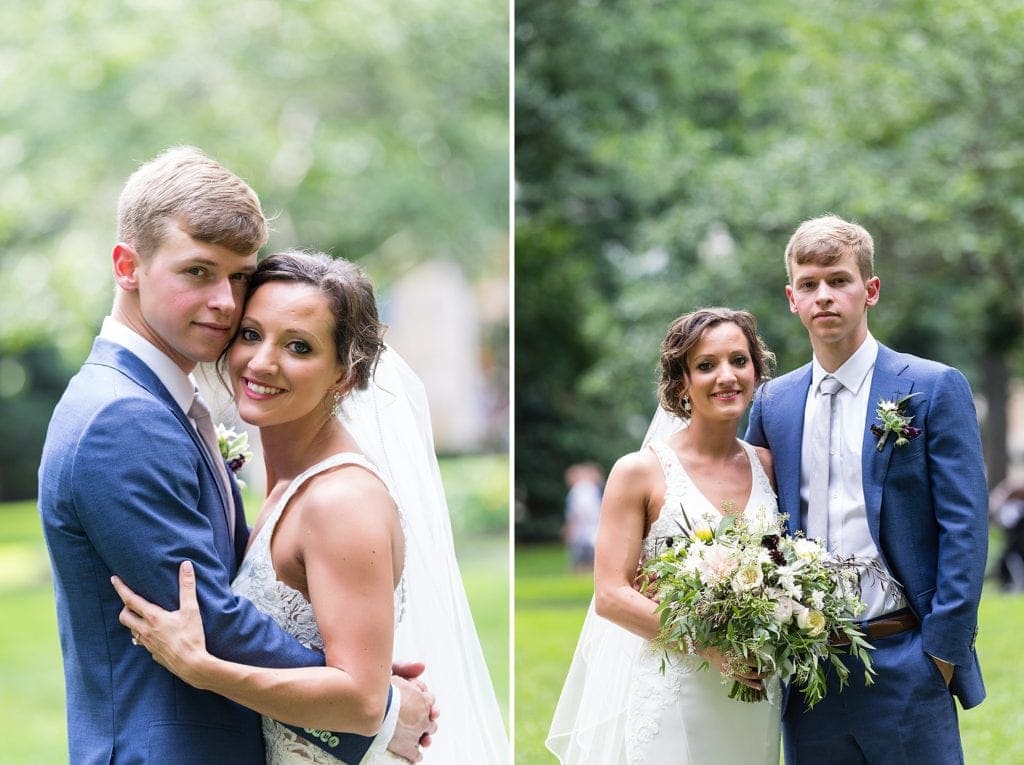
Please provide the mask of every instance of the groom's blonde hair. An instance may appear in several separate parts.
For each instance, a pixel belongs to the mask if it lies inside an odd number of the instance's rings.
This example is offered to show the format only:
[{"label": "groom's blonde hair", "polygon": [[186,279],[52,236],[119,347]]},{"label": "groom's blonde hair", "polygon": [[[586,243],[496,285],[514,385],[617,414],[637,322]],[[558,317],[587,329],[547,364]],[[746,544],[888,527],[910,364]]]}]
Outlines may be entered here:
[{"label": "groom's blonde hair", "polygon": [[195,147],[179,146],[167,150],[139,167],[128,179],[120,195],[118,207],[118,240],[129,245],[145,258],[151,256],[163,243],[168,223],[175,222],[194,240],[225,247],[238,254],[247,255],[257,252],[268,240],[268,226],[256,193],[243,180]]},{"label": "groom's blonde hair", "polygon": [[870,233],[863,227],[834,215],[826,215],[803,222],[790,238],[785,251],[785,262],[788,280],[792,282],[793,266],[811,263],[826,266],[830,265],[847,254],[852,254],[862,277],[865,281],[874,276],[873,265],[874,244]]}]

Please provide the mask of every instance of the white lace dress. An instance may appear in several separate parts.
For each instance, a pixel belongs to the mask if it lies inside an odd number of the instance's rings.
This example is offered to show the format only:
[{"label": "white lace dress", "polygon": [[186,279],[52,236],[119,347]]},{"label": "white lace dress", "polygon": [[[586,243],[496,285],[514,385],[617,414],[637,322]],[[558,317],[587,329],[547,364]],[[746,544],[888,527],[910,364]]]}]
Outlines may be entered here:
[{"label": "white lace dress", "polygon": [[[630,764],[649,763],[660,765],[760,765],[779,765],[780,710],[777,702],[746,703],[727,698],[729,687],[712,667],[699,672],[702,660],[695,656],[672,654],[669,665],[662,673],[662,663],[666,656],[664,651],[645,643],[636,658],[629,690],[625,736],[626,757]],[[721,515],[699,491],[681,465],[673,450],[663,442],[652,442],[650,446],[659,459],[666,478],[665,502],[643,543],[642,558],[646,560],[661,551],[665,539],[680,534],[680,524],[686,524],[679,508],[684,507],[691,520],[706,516],[716,524]],[[749,515],[764,510],[777,513],[777,502],[769,481],[752,446],[741,441],[748,456],[753,476],[751,494],[743,513]]]},{"label": "white lace dress", "polygon": [[[275,528],[290,499],[307,480],[322,472],[346,464],[360,465],[383,480],[378,470],[362,454],[341,452],[326,459],[306,470],[292,481],[251,544],[232,586],[235,593],[248,599],[261,611],[271,616],[285,631],[294,636],[305,646],[322,651],[324,646],[311,606],[302,593],[279,581],[271,559],[270,544]],[[263,717],[263,728],[266,750],[266,762],[270,765],[314,764],[321,765],[338,765],[341,761],[270,718]],[[370,752],[360,761],[361,765],[373,765],[377,763],[408,763],[405,759],[386,751],[381,753]],[[401,620],[404,602],[404,577],[395,590],[395,625]]]}]

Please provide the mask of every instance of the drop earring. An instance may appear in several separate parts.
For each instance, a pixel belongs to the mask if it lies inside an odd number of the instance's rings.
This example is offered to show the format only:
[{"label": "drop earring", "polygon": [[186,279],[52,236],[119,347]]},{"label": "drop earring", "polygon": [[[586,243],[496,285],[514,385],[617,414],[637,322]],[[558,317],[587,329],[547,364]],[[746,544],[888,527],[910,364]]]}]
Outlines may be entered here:
[{"label": "drop earring", "polygon": [[330,411],[332,418],[337,418],[340,414],[342,406],[342,397],[339,391],[334,391],[333,396],[333,403]]},{"label": "drop earring", "polygon": [[692,406],[690,400],[688,396],[684,395],[682,400],[682,404],[683,410],[687,416],[692,413]]}]

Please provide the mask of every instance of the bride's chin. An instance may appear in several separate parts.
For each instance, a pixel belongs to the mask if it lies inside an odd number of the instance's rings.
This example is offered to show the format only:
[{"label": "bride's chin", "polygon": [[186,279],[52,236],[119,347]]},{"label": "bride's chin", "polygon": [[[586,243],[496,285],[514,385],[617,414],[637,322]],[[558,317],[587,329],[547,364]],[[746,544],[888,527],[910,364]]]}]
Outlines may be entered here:
[{"label": "bride's chin", "polygon": [[245,422],[250,425],[257,426],[259,425],[260,420],[264,419],[262,410],[258,407],[253,406],[250,402],[243,400],[238,402],[237,407],[239,417]]}]

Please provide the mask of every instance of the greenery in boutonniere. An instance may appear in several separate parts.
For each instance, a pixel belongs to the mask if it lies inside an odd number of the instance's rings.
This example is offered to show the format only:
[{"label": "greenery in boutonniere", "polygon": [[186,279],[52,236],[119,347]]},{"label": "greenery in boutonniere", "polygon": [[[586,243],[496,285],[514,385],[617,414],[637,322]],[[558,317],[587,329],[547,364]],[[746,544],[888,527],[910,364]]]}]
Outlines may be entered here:
[{"label": "greenery in boutonniere", "polygon": [[915,392],[902,397],[898,401],[886,400],[880,400],[875,414],[882,425],[871,425],[871,430],[878,440],[876,451],[882,451],[890,435],[894,433],[896,437],[895,446],[902,447],[922,433],[920,429],[910,424],[915,417],[906,414],[908,401],[913,397],[921,393]]},{"label": "greenery in boutonniere", "polygon": [[[220,454],[236,477],[241,469],[253,456],[253,452],[248,449],[248,436],[246,432],[239,433],[232,428],[227,428],[219,422],[216,427],[216,432]],[[245,483],[237,478],[240,487],[244,489]]]}]

